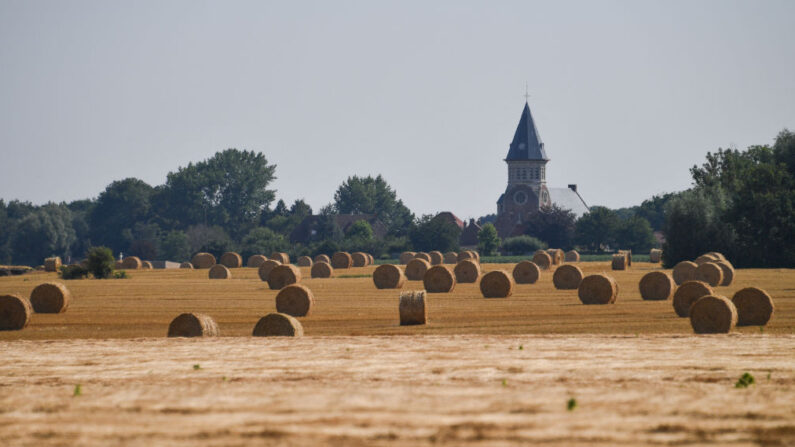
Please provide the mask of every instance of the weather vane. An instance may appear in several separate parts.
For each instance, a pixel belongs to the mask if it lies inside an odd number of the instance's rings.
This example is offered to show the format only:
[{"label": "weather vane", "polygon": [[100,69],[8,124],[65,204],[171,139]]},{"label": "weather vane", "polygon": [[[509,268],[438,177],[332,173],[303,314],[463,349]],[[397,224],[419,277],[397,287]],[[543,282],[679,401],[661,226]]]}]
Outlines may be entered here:
[{"label": "weather vane", "polygon": [[526,83],[526,91],[524,97],[525,95],[526,102],[529,102],[529,96],[530,98],[528,87],[527,81]]}]

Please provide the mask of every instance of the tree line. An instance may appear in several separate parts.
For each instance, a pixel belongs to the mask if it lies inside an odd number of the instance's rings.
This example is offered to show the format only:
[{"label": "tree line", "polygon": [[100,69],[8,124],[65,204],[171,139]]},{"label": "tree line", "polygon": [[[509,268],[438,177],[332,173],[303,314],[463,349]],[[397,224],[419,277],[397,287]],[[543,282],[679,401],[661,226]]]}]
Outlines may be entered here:
[{"label": "tree line", "polygon": [[[81,260],[92,246],[106,246],[115,254],[135,255],[145,259],[187,260],[196,252],[205,251],[219,255],[226,251],[238,251],[244,256],[283,250],[295,256],[341,251],[368,251],[378,258],[403,251],[458,250],[461,228],[433,215],[414,216],[382,176],[351,176],[338,187],[331,202],[316,212],[302,199],[289,204],[276,199],[276,191],[268,188],[275,178],[276,167],[260,153],[229,148],[202,162],[191,163],[168,174],[164,185],[153,186],[132,177],[110,183],[95,199],[39,205],[14,200],[7,203],[0,199],[0,264],[37,265],[50,255]],[[530,218],[524,235],[500,240],[490,222],[497,216],[480,217],[479,249],[485,254],[507,253],[526,254],[547,247],[596,252],[623,249],[645,252],[658,244],[652,233],[659,230],[664,236],[664,261],[667,266],[709,251],[722,251],[738,266],[795,266],[795,220],[792,213],[795,206],[795,135],[785,129],[778,135],[773,146],[753,146],[744,151],[719,149],[717,153],[708,153],[704,165],[692,167],[693,186],[686,191],[655,196],[634,207],[613,210],[596,205],[577,220],[572,212],[555,206],[542,209]],[[342,230],[334,217],[340,214],[370,214],[385,227],[386,235],[378,239],[367,221],[359,221]],[[315,215],[309,239],[302,243],[290,244],[290,234],[308,216]]]}]

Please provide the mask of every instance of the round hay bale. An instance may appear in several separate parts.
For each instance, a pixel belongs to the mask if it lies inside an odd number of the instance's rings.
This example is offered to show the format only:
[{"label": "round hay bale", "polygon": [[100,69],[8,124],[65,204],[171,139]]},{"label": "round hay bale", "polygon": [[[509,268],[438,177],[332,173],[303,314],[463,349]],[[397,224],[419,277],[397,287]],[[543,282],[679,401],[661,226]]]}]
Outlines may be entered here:
[{"label": "round hay bale", "polygon": [[377,267],[374,271],[372,277],[375,286],[379,289],[390,289],[401,288],[406,280],[406,278],[402,270],[398,266],[391,264],[384,264]]},{"label": "round hay bale", "polygon": [[763,290],[753,287],[749,287],[740,290],[733,295],[732,301],[736,308],[738,313],[738,320],[737,325],[742,326],[756,325],[763,326],[767,324],[774,311],[774,304],[771,296]]},{"label": "round hay bale", "polygon": [[480,261],[480,255],[477,251],[473,250],[469,250],[469,251],[474,258],[479,264]]},{"label": "round hay bale", "polygon": [[548,270],[553,263],[552,257],[546,251],[540,250],[533,255],[532,262],[540,269],[544,270]]},{"label": "round hay bale", "polygon": [[457,283],[476,283],[481,273],[480,265],[473,259],[465,259],[458,262],[454,268],[454,274],[455,274]]},{"label": "round hay bale", "polygon": [[332,277],[333,273],[333,269],[331,265],[327,262],[322,261],[318,261],[313,264],[310,272],[311,278],[328,278]]},{"label": "round hay bale", "polygon": [[720,258],[714,255],[710,254],[703,254],[694,260],[694,261],[697,265],[701,265],[708,262],[716,261],[721,260]]},{"label": "round hay bale", "polygon": [[208,269],[216,264],[216,260],[215,256],[209,253],[201,252],[193,256],[191,262],[196,269]]},{"label": "round hay bale", "polygon": [[351,255],[352,263],[353,267],[363,267],[367,265],[368,261],[368,259],[365,253],[361,252],[355,252]]},{"label": "round hay bale", "polygon": [[718,252],[709,252],[705,254],[710,256],[718,258],[718,260],[727,260],[727,259],[722,253]]},{"label": "round hay bale", "polygon": [[514,284],[513,278],[506,272],[502,270],[495,270],[483,275],[480,281],[480,289],[484,298],[506,298],[512,295]]},{"label": "round hay bale", "polygon": [[457,264],[458,260],[458,254],[455,252],[448,252],[444,254],[444,258],[443,262],[446,264]]},{"label": "round hay bale", "polygon": [[168,328],[168,337],[211,337],[220,336],[220,331],[215,321],[209,315],[194,313],[183,313],[173,319]]},{"label": "round hay bale", "polygon": [[733,282],[735,271],[733,267],[729,261],[724,260],[723,260],[713,262],[720,267],[722,271],[722,280],[719,286],[729,286]]},{"label": "round hay bale", "polygon": [[422,325],[427,324],[427,303],[425,290],[419,291],[407,291],[401,292],[399,302],[399,309],[400,325]]},{"label": "round hay bale", "polygon": [[476,261],[477,262],[478,260],[474,253],[475,252],[473,252],[469,250],[464,250],[460,252],[459,252],[457,256],[457,262],[460,262],[464,260],[471,259]]},{"label": "round hay bale", "polygon": [[433,265],[438,265],[443,263],[444,261],[444,255],[439,251],[430,251],[432,252],[428,253],[430,258],[430,263]]},{"label": "round hay bale", "polygon": [[142,262],[139,257],[133,256],[128,256],[122,259],[122,268],[126,270],[141,269],[142,267]]},{"label": "round hay bale", "polygon": [[314,298],[313,294],[309,288],[300,284],[293,284],[285,287],[280,290],[276,297],[276,308],[277,312],[282,313],[296,317],[303,317],[309,314],[314,303]]},{"label": "round hay bale", "polygon": [[282,264],[289,264],[290,262],[290,258],[288,254],[284,252],[273,252],[269,257],[269,259],[273,259],[277,260]]},{"label": "round hay bale", "polygon": [[142,269],[153,269],[153,266],[151,262],[149,261],[142,261]]},{"label": "round hay bale", "polygon": [[269,313],[258,321],[254,327],[252,335],[261,337],[274,336],[289,336],[294,337],[303,336],[304,332],[301,323],[295,318],[289,315],[281,313]]},{"label": "round hay bale", "polygon": [[431,262],[431,258],[429,254],[424,252],[418,252],[417,254],[416,252],[414,259],[420,259],[424,260],[430,264]]},{"label": "round hay bale", "polygon": [[402,253],[399,258],[400,264],[404,265],[406,264],[415,257],[416,253],[414,252],[408,251]]},{"label": "round hay bale", "polygon": [[192,263],[188,262],[184,262],[180,264],[180,269],[194,269],[194,267]]},{"label": "round hay bale", "polygon": [[619,253],[623,253],[626,256],[627,260],[627,265],[629,268],[632,264],[632,254],[631,250],[619,250]]},{"label": "round hay bale", "polygon": [[696,276],[696,270],[698,266],[696,263],[689,261],[682,261],[677,264],[673,267],[672,274],[673,278],[677,285],[681,285],[685,282],[695,280]]},{"label": "round hay bale", "polygon": [[652,263],[657,263],[661,262],[662,252],[662,250],[658,249],[651,249],[649,255],[649,261]]},{"label": "round hay bale", "polygon": [[368,253],[367,255],[369,260],[369,265],[373,265],[375,264],[375,260],[373,255]]},{"label": "round hay bale", "polygon": [[564,261],[572,263],[576,262],[580,262],[580,254],[575,250],[571,250],[567,252],[566,251]]},{"label": "round hay bale", "polygon": [[299,283],[301,280],[301,272],[297,267],[291,264],[283,264],[275,267],[270,273],[267,281],[271,290],[279,290],[289,285]]},{"label": "round hay bale", "polygon": [[427,270],[423,278],[423,282],[426,292],[431,293],[448,293],[454,290],[456,283],[456,279],[452,271],[446,265],[435,265]]},{"label": "round hay bale", "polygon": [[331,264],[331,260],[329,256],[324,254],[320,254],[316,256],[315,257],[313,261],[316,263],[319,262],[324,262],[330,264]]},{"label": "round hay bale", "polygon": [[422,281],[426,272],[430,267],[430,263],[424,259],[416,258],[410,261],[406,266],[405,271],[405,275],[408,280],[413,281]]},{"label": "round hay bale", "polygon": [[64,284],[56,283],[44,283],[35,287],[31,292],[29,301],[35,313],[61,313],[66,311],[71,301],[71,294]]},{"label": "round hay bale", "polygon": [[540,267],[533,262],[525,260],[516,264],[512,272],[514,281],[518,284],[532,284],[538,281],[540,274]]},{"label": "round hay bale", "polygon": [[220,259],[220,263],[228,268],[239,268],[243,266],[242,261],[242,257],[238,253],[232,252],[227,252],[222,255]]},{"label": "round hay bale", "polygon": [[556,289],[567,290],[578,289],[581,282],[582,282],[584,275],[580,268],[576,266],[568,264],[563,264],[556,269],[553,275],[553,283]]},{"label": "round hay bale", "polygon": [[115,261],[114,266],[114,270],[119,270],[123,269],[123,261]]},{"label": "round hay bale", "polygon": [[676,287],[674,280],[668,273],[661,271],[654,271],[646,274],[642,277],[639,283],[639,289],[643,300],[666,300],[671,297]]},{"label": "round hay bale", "polygon": [[690,308],[694,302],[703,296],[712,295],[714,294],[713,289],[707,284],[701,281],[691,280],[683,283],[675,290],[673,298],[673,306],[676,313],[679,317],[688,317]]},{"label": "round hay bale", "polygon": [[258,268],[269,259],[266,256],[257,254],[258,255],[253,255],[248,258],[247,263],[247,267],[252,268]]},{"label": "round hay bale", "polygon": [[209,279],[231,279],[231,272],[225,265],[221,264],[214,264],[209,270]]},{"label": "round hay bale", "polygon": [[297,261],[297,265],[300,267],[311,267],[313,264],[313,259],[308,256],[300,256]]},{"label": "round hay bale", "polygon": [[26,327],[30,320],[33,310],[30,303],[27,299],[12,295],[2,295],[0,298],[0,330],[20,330]]},{"label": "round hay bale", "polygon": [[723,278],[723,271],[720,266],[713,262],[708,262],[698,265],[696,272],[696,280],[702,281],[708,283],[710,286],[715,287],[719,286],[722,282]]},{"label": "round hay bale", "polygon": [[578,296],[581,302],[587,305],[611,304],[616,302],[619,291],[617,282],[610,276],[603,274],[595,274],[584,277],[578,288]]},{"label": "round hay bale", "polygon": [[337,252],[332,256],[331,260],[331,264],[334,269],[345,269],[349,268],[353,265],[353,261],[352,257],[349,253],[345,252]]},{"label": "round hay bale", "polygon": [[627,267],[627,257],[625,253],[617,253],[612,256],[612,260],[611,265],[612,270],[625,270]]},{"label": "round hay bale", "polygon": [[545,251],[550,255],[550,256],[552,260],[552,265],[558,265],[564,262],[565,257],[565,253],[560,249],[549,249]]},{"label": "round hay bale", "polygon": [[57,257],[45,258],[44,263],[44,270],[47,272],[58,272],[62,265],[62,261],[60,257],[56,256]]},{"label": "round hay bale", "polygon": [[738,319],[738,312],[733,303],[723,296],[711,295],[700,297],[700,298],[692,304],[689,312],[690,322],[695,333],[702,334],[728,333],[736,326]]},{"label": "round hay bale", "polygon": [[258,274],[261,280],[267,282],[270,274],[272,270],[278,266],[282,265],[280,261],[274,260],[268,260],[263,262],[258,269]]}]

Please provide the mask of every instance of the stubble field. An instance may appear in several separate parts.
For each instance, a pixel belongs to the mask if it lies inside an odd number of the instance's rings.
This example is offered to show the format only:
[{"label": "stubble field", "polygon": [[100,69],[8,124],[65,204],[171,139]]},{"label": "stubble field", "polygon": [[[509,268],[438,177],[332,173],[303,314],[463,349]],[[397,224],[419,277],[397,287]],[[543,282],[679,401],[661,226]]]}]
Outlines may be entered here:
[{"label": "stubble field", "polygon": [[[548,271],[535,285],[518,285],[510,299],[482,299],[476,284],[458,284],[453,293],[429,295],[429,326],[399,327],[397,290],[376,290],[369,276],[374,266],[340,271],[331,279],[303,279],[317,299],[311,315],[302,319],[307,337],[300,339],[266,339],[249,337],[257,318],[275,310],[274,295],[251,269],[234,269],[232,280],[207,280],[207,271],[134,271],[131,279],[66,281],[75,298],[66,313],[57,315],[34,314],[31,325],[21,331],[0,333],[0,445],[436,445],[508,445],[537,444],[646,445],[652,444],[795,445],[795,270],[738,270],[734,284],[716,292],[728,296],[750,284],[767,290],[775,300],[776,312],[763,333],[758,327],[740,328],[729,336],[693,336],[687,319],[676,318],[670,302],[643,302],[636,287],[641,276],[657,266],[636,262],[628,272],[610,272],[608,263],[580,263],[586,273],[606,271],[618,280],[621,292],[614,306],[582,306],[574,291],[555,291]],[[169,320],[185,310],[213,315],[224,337],[204,340],[165,339]],[[0,279],[0,292],[27,296],[37,283],[55,279],[54,274],[39,273]],[[735,388],[735,381],[747,371],[757,379],[749,388]],[[485,270],[510,269],[511,265],[484,264]],[[421,282],[408,282],[403,289],[422,289]],[[570,412],[566,404],[571,398],[577,404]]]}]

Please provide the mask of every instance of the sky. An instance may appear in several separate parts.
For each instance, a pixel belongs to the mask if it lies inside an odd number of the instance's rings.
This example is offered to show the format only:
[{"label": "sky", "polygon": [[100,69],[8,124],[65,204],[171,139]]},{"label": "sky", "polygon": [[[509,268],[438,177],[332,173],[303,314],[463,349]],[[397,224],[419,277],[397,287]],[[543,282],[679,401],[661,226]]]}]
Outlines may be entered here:
[{"label": "sky", "polygon": [[316,211],[333,200],[334,191],[348,177],[381,174],[416,215],[450,210],[463,219],[496,212],[496,201],[507,185],[506,154],[523,108],[527,84],[531,109],[548,156],[547,181],[552,188],[575,183],[588,205],[633,206],[656,194],[686,189],[692,184],[688,169],[719,148],[771,144],[779,130],[795,127],[795,2],[791,1],[334,1],[0,1],[0,198],[46,203],[96,197],[112,181],[136,176],[152,185],[164,184],[167,173],[227,148],[257,150],[278,167],[273,187],[287,203],[303,197]]}]

